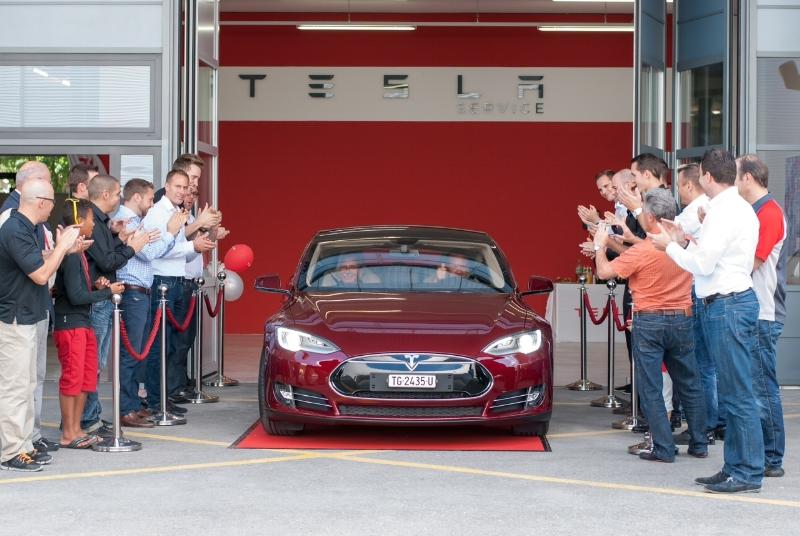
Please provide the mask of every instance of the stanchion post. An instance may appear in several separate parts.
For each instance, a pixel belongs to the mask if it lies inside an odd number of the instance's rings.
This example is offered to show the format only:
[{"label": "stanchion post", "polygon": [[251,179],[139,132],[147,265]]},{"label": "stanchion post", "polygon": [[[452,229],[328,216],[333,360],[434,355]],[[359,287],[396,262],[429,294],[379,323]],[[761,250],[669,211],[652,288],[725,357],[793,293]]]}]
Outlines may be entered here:
[{"label": "stanchion post", "polygon": [[602,386],[588,380],[588,361],[587,338],[587,314],[585,304],[586,289],[585,285],[587,280],[585,275],[579,275],[579,308],[580,334],[580,343],[581,375],[580,379],[566,386],[567,389],[579,391],[587,391],[600,390]]},{"label": "stanchion post", "polygon": [[167,390],[167,365],[166,361],[167,357],[166,353],[167,343],[167,331],[166,327],[168,321],[166,309],[166,295],[168,288],[165,284],[161,284],[158,288],[161,295],[159,307],[161,311],[161,351],[160,355],[161,359],[160,382],[160,412],[152,417],[151,420],[156,426],[169,426],[182,424],[186,424],[186,418],[175,415],[169,412],[167,408],[168,395]]},{"label": "stanchion post", "polygon": [[223,269],[217,273],[218,282],[221,293],[221,303],[219,304],[218,321],[217,351],[218,361],[217,379],[205,383],[207,386],[222,387],[235,386],[239,386],[239,381],[225,376],[224,373],[224,326],[225,304],[225,287],[224,282],[226,278],[226,274]]},{"label": "stanchion post", "polygon": [[607,286],[609,290],[607,303],[608,311],[607,317],[608,327],[608,387],[606,395],[590,402],[593,407],[617,408],[622,406],[622,402],[614,394],[615,345],[615,331],[616,329],[614,316],[611,304],[615,298],[615,292],[616,282],[612,279],[607,282]]},{"label": "stanchion post", "polygon": [[635,356],[631,359],[630,368],[631,377],[630,381],[631,385],[631,400],[630,415],[619,421],[612,422],[612,428],[617,429],[632,430],[638,426],[638,397],[636,375],[636,361]]},{"label": "stanchion post", "polygon": [[141,443],[124,438],[122,434],[120,419],[120,378],[119,374],[120,356],[120,319],[121,311],[119,307],[121,296],[113,293],[112,300],[114,307],[112,321],[112,339],[111,343],[112,357],[112,384],[113,428],[114,435],[92,446],[95,451],[104,452],[128,452],[140,450],[142,447]]},{"label": "stanchion post", "polygon": [[194,280],[197,287],[195,292],[196,306],[195,312],[196,332],[196,337],[193,351],[194,361],[195,394],[189,400],[190,403],[197,404],[217,402],[220,397],[203,392],[202,373],[203,345],[203,321],[204,291],[203,286],[205,283],[205,278],[199,277]]}]

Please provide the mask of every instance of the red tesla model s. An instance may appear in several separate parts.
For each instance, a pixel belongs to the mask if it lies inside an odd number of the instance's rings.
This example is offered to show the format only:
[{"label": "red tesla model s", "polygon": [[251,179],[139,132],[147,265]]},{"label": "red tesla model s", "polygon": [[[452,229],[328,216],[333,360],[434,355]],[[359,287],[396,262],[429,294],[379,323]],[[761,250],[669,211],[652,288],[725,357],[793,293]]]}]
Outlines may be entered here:
[{"label": "red tesla model s", "polygon": [[306,248],[288,290],[281,287],[278,275],[268,275],[256,279],[256,289],[287,295],[282,308],[266,321],[259,379],[260,416],[265,429],[275,436],[301,433],[305,424],[422,425],[480,425],[509,427],[515,435],[543,435],[547,432],[552,408],[553,351],[550,325],[521,299],[525,295],[552,292],[551,280],[531,276],[528,291],[520,292],[502,251],[487,234],[468,230],[413,226],[381,226],[329,230],[318,233]]}]

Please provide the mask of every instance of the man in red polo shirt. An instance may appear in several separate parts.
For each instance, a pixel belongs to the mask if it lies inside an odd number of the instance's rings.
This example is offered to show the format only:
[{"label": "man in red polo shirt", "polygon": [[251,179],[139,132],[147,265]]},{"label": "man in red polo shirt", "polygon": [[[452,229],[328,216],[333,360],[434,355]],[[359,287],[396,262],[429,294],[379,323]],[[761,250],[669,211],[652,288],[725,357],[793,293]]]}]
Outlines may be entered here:
[{"label": "man in red polo shirt", "polygon": [[765,449],[765,464],[764,477],[781,477],[785,474],[782,464],[785,447],[785,432],[781,397],[776,372],[776,353],[777,342],[782,332],[786,315],[785,299],[786,293],[786,265],[788,250],[784,245],[787,234],[786,218],[781,207],[767,189],[769,172],[765,163],[757,155],[745,155],[737,159],[737,175],[735,183],[741,196],[754,207],[759,221],[759,236],[754,258],[753,285],[760,307],[757,325],[758,339],[751,353],[752,360],[753,388],[759,410]]},{"label": "man in red polo shirt", "polygon": [[[673,463],[676,451],[662,393],[662,362],[666,365],[685,410],[690,438],[688,454],[702,459],[708,455],[705,427],[705,405],[694,353],[694,329],[691,298],[692,276],[680,268],[662,251],[656,250],[651,239],[647,238],[634,245],[612,261],[608,261],[604,250],[609,238],[605,224],[600,224],[595,237],[597,275],[604,280],[619,277],[628,279],[634,301],[632,335],[633,355],[636,365],[636,378],[641,387],[640,400],[643,412],[648,421],[653,442],[653,451],[639,453],[640,459]],[[676,203],[669,190],[654,188],[645,194],[642,221],[646,232],[657,231],[659,222],[663,219],[673,220],[676,214]]]}]

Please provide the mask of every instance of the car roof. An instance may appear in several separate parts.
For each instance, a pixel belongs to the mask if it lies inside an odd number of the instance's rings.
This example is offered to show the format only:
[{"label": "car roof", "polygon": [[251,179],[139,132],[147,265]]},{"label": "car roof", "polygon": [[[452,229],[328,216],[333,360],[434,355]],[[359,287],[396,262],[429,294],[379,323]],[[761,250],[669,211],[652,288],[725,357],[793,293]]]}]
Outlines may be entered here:
[{"label": "car roof", "polygon": [[313,242],[366,238],[379,238],[384,237],[399,238],[408,237],[438,240],[453,240],[488,244],[494,245],[492,238],[485,232],[453,228],[430,226],[398,225],[383,225],[379,226],[366,226],[332,229],[319,231],[314,238]]}]

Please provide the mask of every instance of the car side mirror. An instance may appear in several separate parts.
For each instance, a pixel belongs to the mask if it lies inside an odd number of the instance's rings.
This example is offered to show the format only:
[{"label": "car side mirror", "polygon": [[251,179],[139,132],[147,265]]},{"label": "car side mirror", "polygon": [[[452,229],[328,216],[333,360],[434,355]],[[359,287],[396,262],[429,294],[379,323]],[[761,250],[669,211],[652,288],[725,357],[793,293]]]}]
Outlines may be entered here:
[{"label": "car side mirror", "polygon": [[548,294],[554,290],[553,284],[550,279],[538,276],[530,276],[529,281],[529,290],[520,293],[521,296],[541,294]]},{"label": "car side mirror", "polygon": [[275,293],[289,295],[289,291],[281,288],[280,278],[278,274],[268,274],[256,278],[254,286],[256,290],[268,293]]}]

